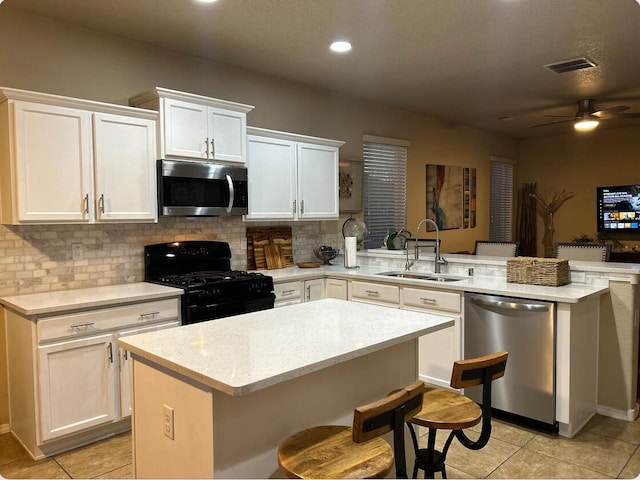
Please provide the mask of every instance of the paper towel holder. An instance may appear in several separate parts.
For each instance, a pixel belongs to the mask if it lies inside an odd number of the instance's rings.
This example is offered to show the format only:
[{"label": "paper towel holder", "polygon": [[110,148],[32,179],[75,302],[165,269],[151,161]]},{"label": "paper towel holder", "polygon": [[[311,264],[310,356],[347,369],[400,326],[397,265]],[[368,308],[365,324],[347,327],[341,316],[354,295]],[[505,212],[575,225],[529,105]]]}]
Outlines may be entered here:
[{"label": "paper towel holder", "polygon": [[358,268],[357,263],[357,236],[345,236],[344,262],[344,267],[348,269]]}]

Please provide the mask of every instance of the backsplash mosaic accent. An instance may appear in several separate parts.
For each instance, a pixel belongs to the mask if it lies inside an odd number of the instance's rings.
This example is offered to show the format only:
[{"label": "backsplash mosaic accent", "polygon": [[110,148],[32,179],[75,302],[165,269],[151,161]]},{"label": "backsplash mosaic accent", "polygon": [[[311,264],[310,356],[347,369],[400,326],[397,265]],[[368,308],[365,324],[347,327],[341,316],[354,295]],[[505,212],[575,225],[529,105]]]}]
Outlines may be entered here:
[{"label": "backsplash mosaic accent", "polygon": [[[157,224],[35,225],[14,226],[0,224],[0,296],[129,283],[143,281],[143,247],[148,244],[190,240],[211,240],[229,242],[232,253],[232,269],[246,270],[246,224],[238,217],[213,217],[179,218],[161,218]],[[338,236],[334,233],[320,233],[321,222],[291,222],[293,237],[293,253],[295,262],[315,260],[312,252],[313,248],[323,244],[338,244]],[[72,261],[72,244],[82,244],[83,260]],[[270,226],[275,223],[264,223]]]}]

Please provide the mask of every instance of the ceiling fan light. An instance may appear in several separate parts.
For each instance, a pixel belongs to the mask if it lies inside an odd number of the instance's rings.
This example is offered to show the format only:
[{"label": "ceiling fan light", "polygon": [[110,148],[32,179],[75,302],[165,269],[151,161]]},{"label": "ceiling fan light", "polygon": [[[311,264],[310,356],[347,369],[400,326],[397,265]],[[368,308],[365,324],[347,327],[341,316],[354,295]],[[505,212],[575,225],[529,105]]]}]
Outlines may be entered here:
[{"label": "ceiling fan light", "polygon": [[575,130],[580,131],[590,131],[595,129],[599,125],[599,121],[594,119],[586,118],[582,118],[584,119],[579,119],[575,121],[574,126]]}]

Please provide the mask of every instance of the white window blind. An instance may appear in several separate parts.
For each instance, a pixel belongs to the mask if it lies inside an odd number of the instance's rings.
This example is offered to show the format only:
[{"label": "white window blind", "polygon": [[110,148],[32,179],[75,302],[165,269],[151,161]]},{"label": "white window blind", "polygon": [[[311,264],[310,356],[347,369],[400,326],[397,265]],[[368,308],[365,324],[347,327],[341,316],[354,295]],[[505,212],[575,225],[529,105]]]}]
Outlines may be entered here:
[{"label": "white window blind", "polygon": [[363,144],[364,172],[363,186],[364,196],[364,221],[368,228],[369,233],[364,243],[365,248],[381,248],[389,228],[400,229],[406,226],[406,214],[407,154],[409,143],[402,140],[388,139],[365,136]]},{"label": "white window blind", "polygon": [[490,186],[490,240],[495,241],[512,241],[512,236],[513,173],[513,164],[496,161],[491,161]]}]

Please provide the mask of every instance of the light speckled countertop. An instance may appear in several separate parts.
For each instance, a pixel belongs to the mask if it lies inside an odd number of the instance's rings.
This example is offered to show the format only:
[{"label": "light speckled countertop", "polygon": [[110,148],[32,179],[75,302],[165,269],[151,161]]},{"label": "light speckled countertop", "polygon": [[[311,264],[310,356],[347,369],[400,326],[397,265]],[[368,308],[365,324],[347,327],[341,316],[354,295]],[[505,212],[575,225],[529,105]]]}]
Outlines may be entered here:
[{"label": "light speckled countertop", "polygon": [[183,290],[176,288],[143,282],[86,288],[9,296],[0,298],[0,304],[25,316],[35,316],[82,310],[93,308],[101,308],[126,303],[143,302],[158,299],[178,297],[183,294]]},{"label": "light speckled countertop", "polygon": [[130,336],[117,340],[120,346],[141,357],[229,395],[239,396],[407,341],[433,331],[453,325],[453,320],[449,317],[413,312],[333,299],[325,299],[316,301],[183,326],[179,328]]},{"label": "light speckled countertop", "polygon": [[494,277],[472,276],[460,281],[445,283],[413,279],[390,277],[378,274],[383,272],[396,271],[402,271],[402,268],[363,266],[356,269],[348,269],[340,265],[330,265],[312,269],[306,268],[291,267],[277,270],[260,270],[266,275],[272,276],[276,283],[292,280],[302,280],[315,278],[328,277],[350,280],[383,282],[393,284],[426,288],[435,288],[444,290],[480,293],[570,303],[576,303],[595,295],[599,295],[608,291],[608,287],[600,285],[592,285],[573,283],[558,287],[541,286],[522,284],[508,283],[505,277]]}]

